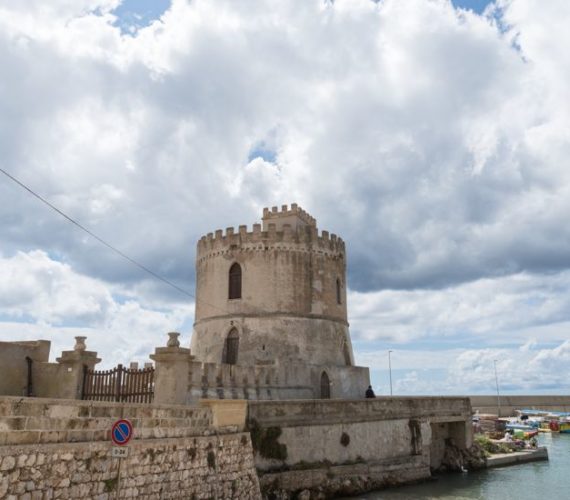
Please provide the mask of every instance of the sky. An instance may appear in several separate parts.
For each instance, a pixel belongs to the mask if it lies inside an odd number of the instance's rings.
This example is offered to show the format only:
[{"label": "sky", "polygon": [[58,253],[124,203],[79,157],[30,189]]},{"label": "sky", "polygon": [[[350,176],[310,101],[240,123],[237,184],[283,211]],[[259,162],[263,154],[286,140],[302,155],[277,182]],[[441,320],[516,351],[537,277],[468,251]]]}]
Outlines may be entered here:
[{"label": "sky", "polygon": [[[502,393],[568,393],[570,353],[570,168],[570,61],[568,57],[570,4],[567,0],[456,0],[292,0],[288,2],[231,1],[33,0],[26,2],[0,1],[0,167],[119,250],[193,294],[196,240],[215,229],[259,222],[263,207],[295,202],[317,218],[319,228],[338,234],[346,241],[348,260],[348,301],[350,328],[357,364],[369,366],[377,394],[389,394],[388,349],[391,353],[393,394],[492,394],[496,390],[494,366]],[[100,367],[148,359],[155,347],[165,345],[167,331],[180,331],[184,346],[191,342],[194,300],[149,276],[55,213],[5,176],[0,175],[0,340],[51,339],[53,358],[73,346],[75,335],[87,335],[87,345],[104,359]]]}]

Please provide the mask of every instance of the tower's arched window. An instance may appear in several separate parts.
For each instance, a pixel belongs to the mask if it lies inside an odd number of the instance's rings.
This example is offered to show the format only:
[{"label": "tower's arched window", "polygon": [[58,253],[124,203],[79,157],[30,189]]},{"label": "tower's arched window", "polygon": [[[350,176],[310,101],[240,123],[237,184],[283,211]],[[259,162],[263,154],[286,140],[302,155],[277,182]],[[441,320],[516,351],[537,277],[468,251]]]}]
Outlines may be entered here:
[{"label": "tower's arched window", "polygon": [[236,364],[237,362],[239,343],[239,336],[238,332],[236,328],[232,328],[228,334],[226,338],[223,352],[222,363],[231,364]]},{"label": "tower's arched window", "polygon": [[326,372],[324,370],[321,375],[320,387],[321,389],[321,399],[330,399],[331,395],[330,390],[330,381],[328,376]]},{"label": "tower's arched window", "polygon": [[337,279],[336,282],[336,290],[337,304],[341,304],[342,302],[342,296],[341,283],[340,279]]},{"label": "tower's arched window", "polygon": [[238,263],[234,263],[230,268],[229,273],[229,299],[236,299],[241,298],[241,292],[242,274],[241,267]]}]

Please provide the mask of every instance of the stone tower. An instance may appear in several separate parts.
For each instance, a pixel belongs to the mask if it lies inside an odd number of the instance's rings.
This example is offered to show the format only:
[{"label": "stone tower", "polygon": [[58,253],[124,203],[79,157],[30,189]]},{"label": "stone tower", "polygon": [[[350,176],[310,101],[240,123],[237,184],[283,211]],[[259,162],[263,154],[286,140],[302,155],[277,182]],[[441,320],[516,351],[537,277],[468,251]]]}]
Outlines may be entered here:
[{"label": "stone tower", "polygon": [[264,209],[262,224],[254,224],[250,233],[244,225],[236,232],[231,228],[210,233],[198,241],[196,263],[196,309],[194,330],[191,347],[193,355],[202,362],[232,364],[245,366],[297,364],[337,367],[353,367],[354,361],[348,328],[346,300],[346,258],[344,241],[333,234],[318,231],[315,219],[296,205]]}]

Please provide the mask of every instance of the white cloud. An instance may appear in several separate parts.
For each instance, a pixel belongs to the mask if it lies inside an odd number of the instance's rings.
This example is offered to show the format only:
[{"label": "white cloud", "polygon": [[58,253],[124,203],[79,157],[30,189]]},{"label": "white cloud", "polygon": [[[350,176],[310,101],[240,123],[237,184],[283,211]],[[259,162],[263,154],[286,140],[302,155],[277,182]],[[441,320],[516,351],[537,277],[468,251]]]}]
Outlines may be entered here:
[{"label": "white cloud", "polygon": [[[393,390],[395,395],[434,394],[458,395],[479,394],[495,394],[498,380],[500,394],[530,394],[534,393],[555,394],[566,394],[570,388],[566,373],[566,368],[570,359],[570,341],[564,341],[552,347],[536,348],[526,344],[516,348],[441,349],[421,350],[412,348],[396,349],[391,353]],[[386,351],[357,353],[358,361],[370,367],[372,371],[372,377],[379,394],[389,394],[388,360]],[[497,371],[497,380],[495,376],[495,363]]]},{"label": "white cloud", "polygon": [[[193,315],[193,304],[171,308],[166,311],[157,304],[143,306],[135,300],[117,301],[112,292],[120,295],[122,290],[117,287],[111,288],[101,281],[76,273],[70,266],[52,259],[44,252],[38,250],[27,253],[21,252],[10,258],[0,258],[0,309],[4,318],[0,325],[0,340],[28,340],[37,338],[53,340],[52,358],[73,347],[73,337],[77,335],[87,336],[90,349],[98,351],[106,366],[132,360],[147,361],[154,348],[164,344],[167,332],[179,330],[189,322]],[[183,342],[189,345],[189,332],[184,332]]]},{"label": "white cloud", "polygon": [[[364,293],[351,292],[348,297],[351,314],[351,326],[357,337],[366,340],[382,340],[386,342],[409,342],[423,338],[438,338],[460,335],[479,342],[496,343],[519,343],[523,338],[549,340],[565,338],[566,325],[570,320],[568,297],[570,286],[570,273],[566,272],[544,275],[532,275],[524,273],[491,279],[487,278],[460,285],[439,290],[396,291],[392,290]],[[558,331],[549,332],[544,329],[545,325],[556,326]]]},{"label": "white cloud", "polygon": [[11,258],[0,258],[0,306],[5,314],[16,317],[30,317],[41,323],[60,323],[64,321],[86,321],[97,323],[103,319],[114,303],[106,286],[97,280],[74,273],[68,265],[50,259],[46,253],[40,250],[27,253],[20,252]]},{"label": "white cloud", "polygon": [[[6,84],[5,101],[22,101],[21,115],[4,128],[17,131],[27,147],[6,142],[8,166],[28,180],[42,178],[44,194],[63,202],[65,208],[98,224],[84,210],[95,205],[93,186],[113,185],[127,199],[113,220],[103,220],[105,230],[132,252],[135,243],[114,230],[144,218],[147,231],[169,236],[170,244],[160,250],[176,252],[216,226],[255,222],[261,206],[296,200],[316,214],[324,226],[343,235],[350,245],[352,286],[361,291],[387,287],[404,288],[441,286],[517,271],[557,270],[568,266],[570,235],[563,230],[553,244],[551,231],[558,230],[568,207],[569,176],[563,165],[568,152],[569,113],[555,104],[567,96],[567,87],[552,83],[553,57],[540,40],[541,23],[525,16],[524,0],[505,6],[503,16],[511,28],[503,34],[492,19],[454,10],[448,1],[340,1],[333,4],[301,1],[276,6],[257,3],[176,1],[159,21],[126,37],[89,3],[78,8],[63,2],[58,10],[4,10],[4,16],[34,16],[49,34],[46,39],[23,23],[11,22],[2,44],[7,63],[35,77],[22,86],[20,78]],[[247,156],[253,145],[272,135],[277,157],[273,165],[248,164]],[[22,99],[42,94],[39,107],[28,106]],[[181,231],[177,223],[190,215],[196,223]],[[567,36],[557,24],[550,38]],[[73,19],[63,24],[44,22],[48,13],[52,20]],[[115,3],[101,2],[101,12],[108,12]],[[72,244],[73,258],[84,261]],[[520,49],[512,48],[515,35]]]}]

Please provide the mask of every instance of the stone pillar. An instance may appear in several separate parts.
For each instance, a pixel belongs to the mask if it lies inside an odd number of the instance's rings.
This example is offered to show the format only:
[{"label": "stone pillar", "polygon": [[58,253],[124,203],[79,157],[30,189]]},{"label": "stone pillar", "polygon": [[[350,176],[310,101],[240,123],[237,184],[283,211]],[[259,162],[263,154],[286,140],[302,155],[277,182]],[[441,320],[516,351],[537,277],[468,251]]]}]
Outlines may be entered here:
[{"label": "stone pillar", "polygon": [[155,383],[154,404],[190,404],[189,381],[189,373],[190,363],[193,358],[188,348],[181,348],[178,338],[180,334],[176,332],[170,332],[167,347],[160,347],[155,349],[155,353],[149,357],[155,362]]},{"label": "stone pillar", "polygon": [[95,365],[102,360],[97,357],[97,353],[92,351],[87,351],[85,341],[87,337],[78,336],[73,351],[63,351],[60,357],[55,359],[59,365],[59,372],[58,381],[53,381],[59,385],[55,390],[58,397],[68,399],[81,399],[84,374],[85,369],[93,369]]}]

